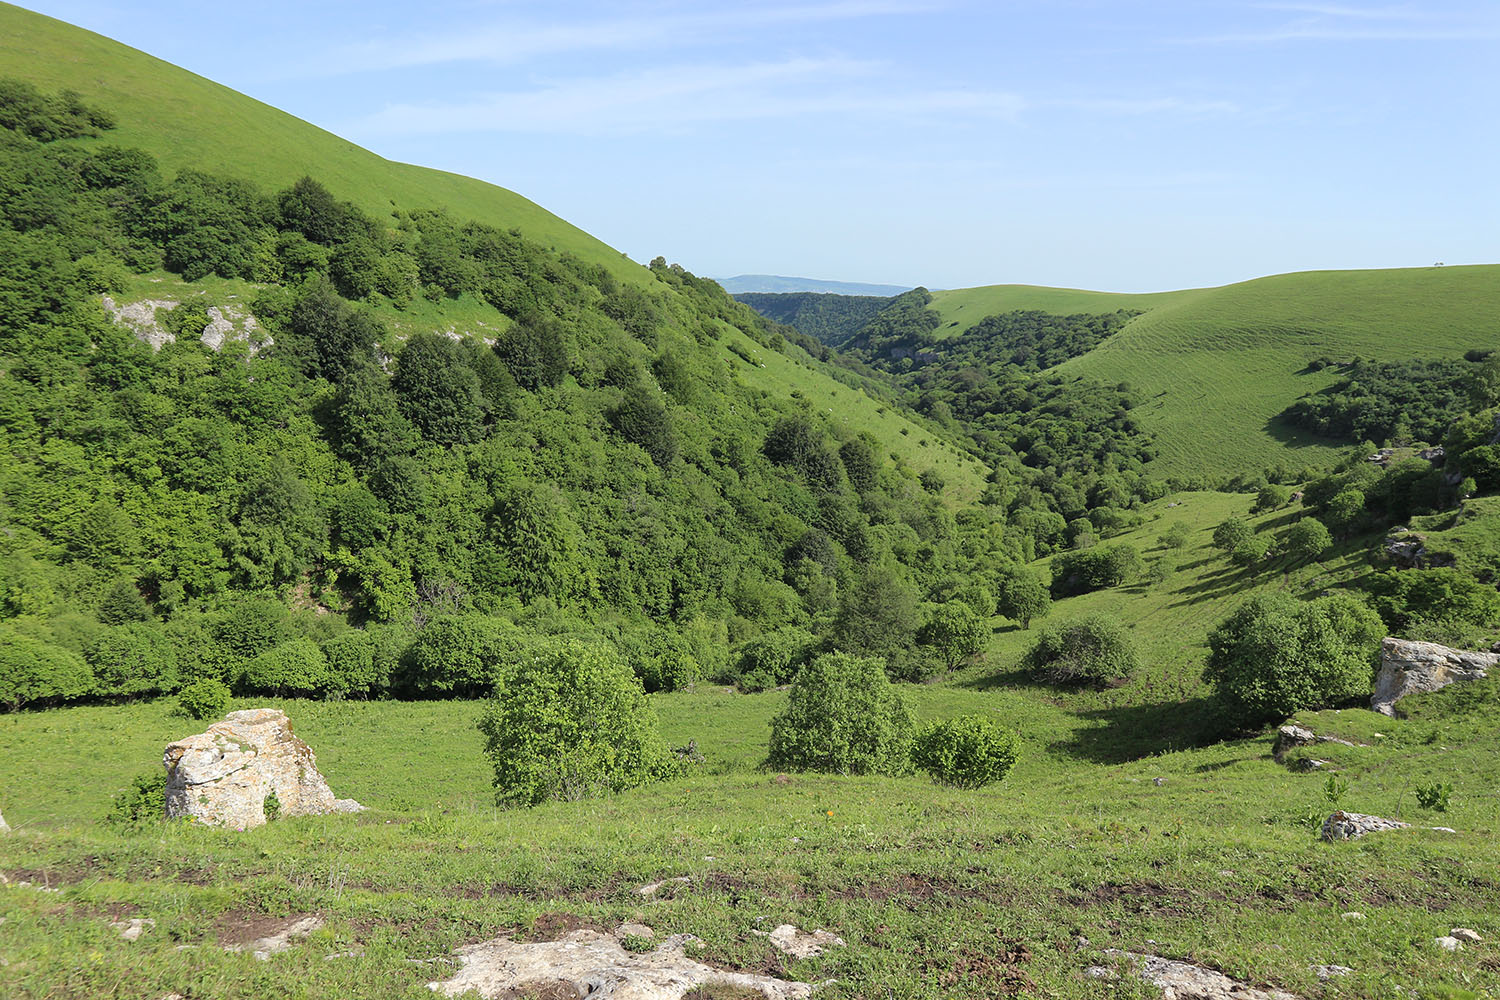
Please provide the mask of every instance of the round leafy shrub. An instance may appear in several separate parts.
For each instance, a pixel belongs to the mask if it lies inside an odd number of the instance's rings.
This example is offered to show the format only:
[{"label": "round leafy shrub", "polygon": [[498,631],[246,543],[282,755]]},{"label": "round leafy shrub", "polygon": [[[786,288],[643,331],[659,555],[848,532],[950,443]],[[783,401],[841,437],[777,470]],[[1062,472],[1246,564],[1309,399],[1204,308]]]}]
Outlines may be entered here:
[{"label": "round leafy shrub", "polygon": [[174,686],[177,663],[176,653],[169,639],[159,628],[143,623],[132,623],[107,628],[89,650],[89,660],[95,675],[96,693],[105,695],[136,696],[171,690]]},{"label": "round leafy shrub", "polygon": [[1050,625],[1041,633],[1025,659],[1029,669],[1041,679],[1052,683],[1102,688],[1113,679],[1130,677],[1138,668],[1139,662],[1133,641],[1119,622],[1107,616],[1096,614]]},{"label": "round leafy shrub", "polygon": [[700,674],[699,665],[686,638],[677,630],[649,627],[621,631],[616,640],[617,647],[641,682],[646,692],[674,691],[685,687],[697,680]]},{"label": "round leafy shrub", "polygon": [[1051,596],[1046,586],[1037,575],[1022,567],[1016,567],[1007,574],[1001,583],[997,609],[998,613],[1020,623],[1023,629],[1029,629],[1033,619],[1045,617],[1051,607]]},{"label": "round leafy shrub", "polygon": [[357,630],[344,633],[326,641],[321,647],[326,663],[326,690],[330,695],[369,694],[384,687],[389,676],[381,676],[377,639],[366,631]]},{"label": "round leafy shrub", "polygon": [[124,829],[137,829],[149,823],[163,820],[165,816],[165,772],[158,768],[137,774],[127,787],[112,797],[111,805],[105,816],[105,824]]},{"label": "round leafy shrub", "polygon": [[992,720],[981,716],[971,715],[928,725],[918,731],[913,743],[912,758],[914,765],[944,783],[967,789],[976,788],[1003,779],[1016,762],[1019,752],[1019,737]]},{"label": "round leafy shrub", "polygon": [[1311,560],[1320,558],[1332,545],[1332,536],[1325,525],[1313,518],[1304,517],[1291,527],[1287,533],[1284,546],[1288,554],[1299,560]]},{"label": "round leafy shrub", "polygon": [[960,662],[983,651],[991,635],[990,624],[967,604],[957,599],[942,604],[929,606],[927,619],[917,634],[917,643],[931,651],[950,673]]},{"label": "round leafy shrub", "polygon": [[481,696],[490,692],[507,660],[517,629],[506,620],[479,614],[464,614],[435,619],[419,633],[410,650],[406,685],[413,693],[452,696]]},{"label": "round leafy shrub", "polygon": [[1230,552],[1230,561],[1236,565],[1248,568],[1253,568],[1264,560],[1271,550],[1271,538],[1253,535],[1243,541]]},{"label": "round leafy shrub", "polygon": [[815,640],[811,633],[798,628],[783,628],[764,633],[745,642],[739,650],[730,678],[741,691],[754,692],[766,690],[790,682],[805,663],[815,646]]},{"label": "round leafy shrub", "polygon": [[502,804],[533,805],[550,800],[576,800],[640,786],[669,776],[676,771],[639,680],[615,651],[606,644],[574,640],[542,641],[505,672],[479,722],[485,753],[493,766],[497,800]]},{"label": "round leafy shrub", "polygon": [[324,690],[328,679],[326,660],[318,646],[308,638],[297,638],[281,644],[254,657],[239,671],[236,687],[242,693],[258,693],[275,695],[279,697],[313,694]]},{"label": "round leafy shrub", "polygon": [[182,688],[178,695],[178,708],[184,714],[192,718],[202,720],[220,718],[226,713],[231,695],[230,689],[222,682],[213,678],[205,678]]},{"label": "round leafy shrub", "polygon": [[0,624],[0,706],[15,709],[32,702],[60,701],[83,696],[94,688],[94,680],[91,670],[82,658],[67,650]]},{"label": "round leafy shrub", "polygon": [[1215,547],[1227,553],[1232,552],[1253,535],[1253,528],[1243,519],[1236,517],[1230,517],[1216,526],[1212,535],[1212,542]]},{"label": "round leafy shrub", "polygon": [[909,774],[912,715],[901,693],[890,682],[882,660],[829,652],[803,667],[792,683],[787,706],[771,722],[769,764],[779,768],[849,774]]},{"label": "round leafy shrub", "polygon": [[1376,651],[1385,631],[1381,618],[1353,594],[1339,593],[1304,603],[1280,592],[1255,595],[1218,625],[1208,636],[1211,653],[1204,676],[1214,687],[1231,720],[1242,725],[1277,720],[1303,710],[1325,707],[1370,693]]}]

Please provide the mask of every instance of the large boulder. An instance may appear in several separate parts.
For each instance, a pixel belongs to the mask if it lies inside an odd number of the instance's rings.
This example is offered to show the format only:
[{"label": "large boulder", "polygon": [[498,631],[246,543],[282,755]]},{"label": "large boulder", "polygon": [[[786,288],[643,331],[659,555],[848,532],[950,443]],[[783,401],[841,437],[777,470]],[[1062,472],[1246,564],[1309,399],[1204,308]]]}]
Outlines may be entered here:
[{"label": "large boulder", "polygon": [[280,710],[265,708],[232,712],[202,733],[166,746],[163,761],[166,771],[166,818],[189,817],[206,824],[246,829],[266,823],[266,800],[274,792],[281,817],[354,811],[361,808],[351,800],[336,800],[308,745],[294,735],[288,717]]},{"label": "large boulder", "polygon": [[1382,643],[1380,667],[1371,704],[1372,709],[1387,715],[1394,715],[1394,702],[1407,695],[1438,690],[1455,682],[1481,679],[1500,662],[1500,654],[1459,650],[1432,643],[1386,638]]},{"label": "large boulder", "polygon": [[1324,840],[1339,841],[1356,839],[1371,833],[1410,828],[1410,824],[1403,822],[1365,814],[1350,813],[1340,810],[1334,812],[1325,820],[1320,834]]}]

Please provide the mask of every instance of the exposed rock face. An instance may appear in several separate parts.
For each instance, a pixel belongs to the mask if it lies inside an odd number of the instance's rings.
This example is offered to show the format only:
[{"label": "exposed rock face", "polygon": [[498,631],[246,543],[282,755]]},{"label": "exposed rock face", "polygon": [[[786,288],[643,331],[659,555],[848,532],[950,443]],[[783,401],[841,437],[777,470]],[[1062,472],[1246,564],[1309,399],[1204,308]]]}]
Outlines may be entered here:
[{"label": "exposed rock face", "polygon": [[1500,654],[1458,650],[1432,643],[1386,638],[1382,643],[1380,668],[1371,705],[1372,709],[1387,715],[1394,715],[1394,702],[1407,695],[1438,690],[1455,682],[1481,679],[1500,662]]},{"label": "exposed rock face", "polygon": [[[1294,723],[1280,727],[1273,748],[1273,756],[1280,763],[1288,752],[1301,747],[1322,743],[1331,743],[1351,747],[1362,746],[1353,742],[1334,737],[1320,735]],[[1328,763],[1326,761],[1314,762],[1316,766],[1310,765],[1304,760],[1297,765],[1305,770],[1316,769]]]},{"label": "exposed rock face", "polygon": [[1335,811],[1324,822],[1321,833],[1323,839],[1333,841],[1356,839],[1370,833],[1409,828],[1410,824],[1404,822],[1368,815]]},{"label": "exposed rock face", "polygon": [[678,1000],[702,986],[725,986],[757,992],[767,1000],[798,1000],[812,995],[810,984],[784,981],[766,976],[717,970],[687,957],[684,949],[700,940],[690,935],[673,935],[650,953],[627,953],[614,937],[587,929],[574,931],[558,941],[519,943],[503,937],[457,950],[461,969],[449,980],[429,983],[429,988],[446,996],[458,996],[472,990],[488,1000],[513,997],[570,987],[593,1000]]},{"label": "exposed rock face", "polygon": [[[137,338],[157,350],[177,339],[159,320],[159,311],[171,311],[181,306],[181,302],[171,299],[147,299],[121,305],[108,295],[102,297],[102,305],[115,323],[131,330]],[[205,310],[208,320],[200,336],[201,341],[214,351],[220,350],[227,341],[239,340],[248,342],[252,354],[272,344],[273,340],[247,310],[234,306],[209,306]]]},{"label": "exposed rock face", "polygon": [[772,945],[780,951],[795,958],[810,958],[823,954],[827,948],[845,946],[845,940],[825,930],[809,932],[803,931],[790,924],[781,924],[769,932],[754,931],[756,934],[767,937]]},{"label": "exposed rock face", "polygon": [[[1106,949],[1105,955],[1127,960],[1141,979],[1154,985],[1162,991],[1163,1000],[1300,1000],[1295,995],[1279,990],[1258,988],[1234,980],[1216,971],[1188,963],[1113,949]],[[1088,976],[1098,979],[1111,977],[1113,971],[1106,967],[1096,966],[1088,970]]]},{"label": "exposed rock face", "polygon": [[1416,533],[1404,532],[1392,532],[1383,542],[1384,553],[1400,568],[1418,568],[1424,566],[1425,548],[1425,536]]},{"label": "exposed rock face", "polygon": [[167,771],[166,818],[191,817],[206,824],[250,828],[266,823],[265,801],[274,791],[281,817],[357,810],[358,804],[348,799],[341,808],[317,767],[315,757],[308,745],[294,735],[288,717],[279,710],[266,708],[233,712],[201,734],[168,745],[162,760]]}]

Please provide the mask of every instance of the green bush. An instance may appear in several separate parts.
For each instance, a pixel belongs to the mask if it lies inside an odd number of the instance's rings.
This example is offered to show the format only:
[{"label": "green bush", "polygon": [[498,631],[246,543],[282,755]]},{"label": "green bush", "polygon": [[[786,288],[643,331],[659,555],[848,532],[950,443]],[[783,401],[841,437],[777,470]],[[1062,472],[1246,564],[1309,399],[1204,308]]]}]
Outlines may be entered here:
[{"label": "green bush", "polygon": [[1230,517],[1216,526],[1212,535],[1212,542],[1215,547],[1227,553],[1232,552],[1253,535],[1253,529],[1246,521],[1237,517]]},{"label": "green bush", "polygon": [[1051,597],[1047,588],[1036,574],[1022,567],[1014,567],[1001,582],[997,613],[1020,623],[1023,629],[1029,629],[1033,619],[1045,617],[1051,606]]},{"label": "green bush", "polygon": [[927,619],[917,634],[918,644],[928,649],[950,673],[962,661],[983,652],[991,634],[990,624],[963,601],[953,600],[942,604],[929,606]]},{"label": "green bush", "polygon": [[771,722],[769,764],[780,768],[850,774],[904,774],[910,772],[911,713],[901,693],[889,681],[882,660],[832,652],[819,657],[804,667],[793,681],[786,707]]},{"label": "green bush", "polygon": [[961,788],[977,788],[1003,779],[1015,764],[1019,753],[1019,737],[992,720],[979,716],[971,715],[928,725],[918,732],[913,743],[912,760],[916,767],[928,773],[937,780]]},{"label": "green bush", "polygon": [[1298,560],[1312,560],[1320,558],[1332,545],[1331,535],[1326,526],[1314,518],[1304,517],[1291,527],[1287,533],[1284,546],[1288,554]]},{"label": "green bush", "polygon": [[745,642],[740,648],[728,679],[744,692],[757,692],[790,683],[815,649],[816,641],[811,633],[798,628],[785,628],[764,633]]},{"label": "green bush", "polygon": [[1112,680],[1131,677],[1140,666],[1134,644],[1125,628],[1115,619],[1098,614],[1056,623],[1044,629],[1024,660],[1028,667],[1038,678],[1052,683],[1102,688]]},{"label": "green bush", "polygon": [[327,663],[322,652],[314,642],[305,638],[297,638],[281,644],[256,656],[238,672],[236,686],[240,694],[251,693],[269,694],[281,697],[321,693],[328,683]]},{"label": "green bush", "polygon": [[1142,568],[1138,551],[1130,544],[1117,544],[1057,554],[1052,561],[1051,595],[1055,598],[1075,595],[1124,584],[1139,575]]},{"label": "green bush", "polygon": [[1258,491],[1254,509],[1257,513],[1270,511],[1279,509],[1289,504],[1291,491],[1288,487],[1275,484],[1267,484]]},{"label": "green bush", "polygon": [[112,797],[111,805],[105,816],[105,823],[118,828],[135,829],[165,819],[165,772],[159,768],[137,774],[127,787]]},{"label": "green bush", "polygon": [[178,708],[184,714],[197,720],[217,719],[223,716],[227,710],[231,694],[230,689],[222,682],[213,678],[206,678],[182,688],[178,695]]},{"label": "green bush", "polygon": [[21,633],[12,627],[0,623],[0,706],[15,709],[27,703],[61,701],[83,696],[92,690],[95,682],[91,670],[83,660],[74,653],[37,638]]},{"label": "green bush", "polygon": [[405,685],[412,693],[467,697],[482,696],[490,692],[503,668],[517,631],[509,621],[478,614],[464,614],[435,619],[418,634],[410,650]]},{"label": "green bush", "polygon": [[622,630],[616,638],[617,647],[647,692],[679,690],[696,681],[700,675],[699,665],[688,641],[678,630],[648,626],[639,628]]},{"label": "green bush", "polygon": [[157,627],[144,623],[132,623],[107,628],[92,646],[88,658],[95,674],[96,694],[126,696],[148,695],[170,690],[174,687],[177,663],[176,652],[166,635]]},{"label": "green bush", "polygon": [[321,647],[326,663],[326,691],[331,695],[366,695],[384,688],[389,678],[379,669],[378,644],[374,636],[361,630],[344,633],[326,641]]},{"label": "green bush", "polygon": [[1205,673],[1233,722],[1248,725],[1277,720],[1300,711],[1325,707],[1370,694],[1375,652],[1386,630],[1378,615],[1353,594],[1341,593],[1303,603],[1280,592],[1253,596],[1209,633],[1210,655]]},{"label": "green bush", "polygon": [[603,644],[568,639],[543,643],[505,672],[479,722],[485,753],[493,767],[497,799],[501,804],[533,805],[549,800],[576,800],[640,786],[670,776],[675,769],[639,681],[615,651]]},{"label": "green bush", "polygon": [[1253,568],[1262,562],[1267,556],[1271,549],[1271,541],[1268,537],[1252,535],[1236,546],[1230,553],[1230,561],[1236,565],[1248,568]]}]

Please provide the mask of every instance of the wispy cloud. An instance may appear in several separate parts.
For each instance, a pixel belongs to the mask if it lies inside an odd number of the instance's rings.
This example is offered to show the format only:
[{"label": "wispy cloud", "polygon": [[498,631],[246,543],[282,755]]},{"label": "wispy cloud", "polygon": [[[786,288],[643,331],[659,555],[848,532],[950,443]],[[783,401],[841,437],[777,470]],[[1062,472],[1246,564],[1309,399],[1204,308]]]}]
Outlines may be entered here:
[{"label": "wispy cloud", "polygon": [[1063,107],[1109,115],[1130,116],[1165,114],[1203,115],[1224,115],[1237,113],[1241,108],[1236,104],[1227,100],[1193,99],[1176,97],[1135,98],[1112,98],[1056,100],[1050,103]]},{"label": "wispy cloud", "polygon": [[828,2],[761,7],[748,4],[719,10],[652,11],[594,19],[576,18],[554,21],[504,20],[476,26],[468,30],[397,39],[373,39],[336,48],[317,63],[296,71],[309,76],[329,76],[467,62],[514,64],[541,57],[572,53],[626,51],[650,48],[682,48],[722,39],[734,39],[743,32],[759,28],[931,12],[941,5],[930,0],[835,0]]},{"label": "wispy cloud", "polygon": [[615,76],[566,80],[532,90],[485,94],[463,102],[395,104],[347,126],[351,133],[362,136],[441,134],[490,131],[579,134],[678,132],[694,124],[817,115],[927,116],[945,114],[1006,119],[1015,117],[1026,105],[1018,95],[1000,91],[961,89],[898,90],[882,84],[890,69],[885,64],[858,60],[802,58],[728,66],[680,65]]},{"label": "wispy cloud", "polygon": [[1420,42],[1463,41],[1487,41],[1500,38],[1500,14],[1492,7],[1470,12],[1409,5],[1365,6],[1317,3],[1267,2],[1252,5],[1260,11],[1299,15],[1270,25],[1247,27],[1219,33],[1170,39],[1173,44],[1191,45],[1262,44],[1313,41],[1363,42],[1397,41]]}]

